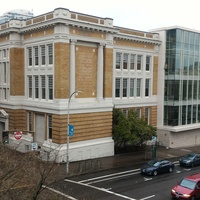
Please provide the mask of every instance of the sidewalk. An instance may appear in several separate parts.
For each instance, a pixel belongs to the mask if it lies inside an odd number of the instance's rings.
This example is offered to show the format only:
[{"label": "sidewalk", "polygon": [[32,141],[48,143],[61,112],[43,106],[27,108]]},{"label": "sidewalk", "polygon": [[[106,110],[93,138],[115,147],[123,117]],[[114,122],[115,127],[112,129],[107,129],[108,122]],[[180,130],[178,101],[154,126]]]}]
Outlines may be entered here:
[{"label": "sidewalk", "polygon": [[[136,152],[125,154],[116,155],[109,157],[100,158],[82,161],[76,162],[71,162],[69,166],[69,176],[70,176],[87,173],[111,169],[118,167],[128,166],[129,165],[133,165],[140,166],[145,162],[152,159],[152,152],[139,151],[141,152]],[[188,154],[186,153],[193,152],[200,153],[200,146],[192,147],[175,148],[171,148],[167,149],[166,147],[161,146],[157,146],[156,149],[156,158],[160,159],[164,159],[175,160],[182,156]],[[65,173],[65,164],[60,164],[61,170],[59,171]]]}]

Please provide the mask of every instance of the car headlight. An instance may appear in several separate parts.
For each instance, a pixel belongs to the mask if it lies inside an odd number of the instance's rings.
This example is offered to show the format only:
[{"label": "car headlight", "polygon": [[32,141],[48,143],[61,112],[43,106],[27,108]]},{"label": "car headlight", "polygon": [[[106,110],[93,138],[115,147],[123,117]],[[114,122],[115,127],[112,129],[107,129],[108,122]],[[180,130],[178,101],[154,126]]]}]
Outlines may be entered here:
[{"label": "car headlight", "polygon": [[174,189],[170,190],[174,193],[175,193],[175,190]]},{"label": "car headlight", "polygon": [[184,197],[190,197],[190,195],[188,194],[183,194]]},{"label": "car headlight", "polygon": [[186,163],[190,163],[192,161],[189,160],[187,161],[186,162]]}]

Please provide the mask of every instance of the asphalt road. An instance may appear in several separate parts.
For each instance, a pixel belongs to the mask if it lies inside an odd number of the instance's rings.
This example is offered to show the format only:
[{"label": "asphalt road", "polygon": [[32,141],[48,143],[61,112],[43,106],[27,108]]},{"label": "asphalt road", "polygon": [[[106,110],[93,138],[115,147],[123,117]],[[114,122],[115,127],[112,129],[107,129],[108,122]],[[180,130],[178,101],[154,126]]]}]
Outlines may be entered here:
[{"label": "asphalt road", "polygon": [[178,162],[175,161],[175,167],[173,173],[167,173],[155,176],[146,176],[141,174],[139,168],[132,169],[130,166],[113,170],[110,170],[82,175],[61,181],[53,185],[50,189],[52,189],[63,197],[67,199],[76,200],[127,200],[125,199],[134,200],[167,200],[171,199],[170,193],[171,189],[176,183],[178,181],[185,176],[196,173],[200,173],[200,166],[192,168],[186,168],[179,166]]}]

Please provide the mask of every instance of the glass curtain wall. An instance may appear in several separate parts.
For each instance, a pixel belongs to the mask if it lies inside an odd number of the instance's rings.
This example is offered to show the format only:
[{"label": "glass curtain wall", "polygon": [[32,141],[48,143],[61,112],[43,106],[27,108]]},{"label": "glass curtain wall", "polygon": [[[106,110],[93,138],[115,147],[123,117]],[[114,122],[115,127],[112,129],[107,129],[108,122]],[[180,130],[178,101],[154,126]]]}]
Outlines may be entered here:
[{"label": "glass curtain wall", "polygon": [[197,123],[200,121],[200,73],[200,69],[199,40],[200,38],[199,33],[196,33],[184,30],[178,29],[173,29],[166,32],[166,45],[165,72],[164,105],[164,125],[171,126],[178,126]]}]

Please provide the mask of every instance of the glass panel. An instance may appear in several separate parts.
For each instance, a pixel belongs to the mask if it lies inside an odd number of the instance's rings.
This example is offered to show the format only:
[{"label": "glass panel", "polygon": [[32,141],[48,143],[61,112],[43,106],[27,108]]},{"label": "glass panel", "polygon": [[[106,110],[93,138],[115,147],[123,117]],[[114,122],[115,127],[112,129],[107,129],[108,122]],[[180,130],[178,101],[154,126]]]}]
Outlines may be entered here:
[{"label": "glass panel", "polygon": [[188,112],[187,119],[187,124],[191,124],[191,116],[192,112],[191,109],[191,105],[188,105],[188,109],[187,114]]},{"label": "glass panel", "polygon": [[121,57],[121,53],[117,52],[116,55],[116,69],[120,69]]},{"label": "glass panel", "polygon": [[193,84],[192,85],[193,81],[191,80],[189,80],[188,89],[188,100],[192,100],[192,90],[193,92],[192,88]]},{"label": "glass panel", "polygon": [[134,97],[134,79],[131,78],[130,81],[130,97]]},{"label": "glass panel", "polygon": [[127,79],[123,79],[123,97],[127,97]]},{"label": "glass panel", "polygon": [[124,54],[123,59],[123,69],[128,69],[128,54]]},{"label": "glass panel", "polygon": [[183,80],[183,93],[182,100],[186,101],[187,99],[187,81],[185,80]]},{"label": "glass panel", "polygon": [[131,70],[134,70],[135,66],[134,68],[135,62],[135,55],[133,54],[131,54],[130,67]]},{"label": "glass panel", "polygon": [[185,125],[186,123],[186,106],[182,106],[182,125]]},{"label": "glass panel", "polygon": [[141,93],[141,79],[137,79],[137,97],[140,97]]},{"label": "glass panel", "polygon": [[115,87],[115,97],[120,97],[120,78],[116,78]]}]

